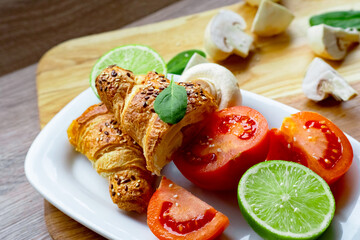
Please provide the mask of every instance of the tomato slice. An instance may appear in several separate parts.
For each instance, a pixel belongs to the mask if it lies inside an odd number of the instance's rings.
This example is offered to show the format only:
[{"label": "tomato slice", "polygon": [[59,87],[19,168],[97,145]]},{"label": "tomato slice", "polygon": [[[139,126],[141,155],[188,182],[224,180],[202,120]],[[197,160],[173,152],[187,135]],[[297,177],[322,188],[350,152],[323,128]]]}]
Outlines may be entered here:
[{"label": "tomato slice", "polygon": [[288,149],[286,151],[285,156],[277,156],[274,149],[270,149],[267,160],[285,160],[298,162],[310,168],[319,175],[330,185],[347,172],[351,165],[353,157],[353,151],[350,142],[341,130],[329,120],[320,114],[312,112],[299,112],[284,119],[280,130],[277,130],[277,134],[276,138],[272,133],[271,142],[272,148],[284,148],[285,143]]},{"label": "tomato slice", "polygon": [[246,170],[257,163],[265,160],[269,148],[268,124],[265,118],[258,112],[251,108],[243,106],[236,106],[216,112],[209,116],[208,119],[201,123],[203,127],[199,134],[192,140],[173,154],[174,163],[183,175],[195,184],[203,188],[213,190],[228,190],[235,189],[238,184],[240,178]]},{"label": "tomato slice", "polygon": [[175,184],[170,180],[164,177],[163,177],[159,187],[150,200],[147,213],[147,222],[150,229],[156,237],[162,240],[165,239],[199,239],[197,240],[213,239],[220,235],[226,228],[229,224],[228,218],[223,214],[217,211],[212,207],[199,199],[183,188]]}]

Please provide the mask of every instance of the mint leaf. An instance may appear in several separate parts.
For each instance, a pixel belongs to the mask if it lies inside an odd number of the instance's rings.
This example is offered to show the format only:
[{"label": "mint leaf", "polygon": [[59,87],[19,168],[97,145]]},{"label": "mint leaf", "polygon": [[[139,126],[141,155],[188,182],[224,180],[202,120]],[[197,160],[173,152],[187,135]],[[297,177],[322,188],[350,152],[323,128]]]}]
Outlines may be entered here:
[{"label": "mint leaf", "polygon": [[198,53],[200,55],[204,57],[206,57],[205,53],[203,51],[194,49],[192,50],[190,50],[184,51],[178,54],[169,61],[167,65],[168,73],[176,74],[181,75],[185,68],[188,62],[194,53]]},{"label": "mint leaf", "polygon": [[161,92],[156,98],[154,104],[154,109],[157,114],[161,120],[167,123],[172,124],[176,124],[185,116],[187,107],[187,95],[185,87],[175,84],[172,78],[170,83],[168,87]]},{"label": "mint leaf", "polygon": [[325,24],[330,26],[344,28],[344,29],[349,28],[355,28],[359,30],[360,30],[360,11],[337,11],[333,12],[329,12],[318,15],[312,16],[309,21],[311,26],[322,24]]}]

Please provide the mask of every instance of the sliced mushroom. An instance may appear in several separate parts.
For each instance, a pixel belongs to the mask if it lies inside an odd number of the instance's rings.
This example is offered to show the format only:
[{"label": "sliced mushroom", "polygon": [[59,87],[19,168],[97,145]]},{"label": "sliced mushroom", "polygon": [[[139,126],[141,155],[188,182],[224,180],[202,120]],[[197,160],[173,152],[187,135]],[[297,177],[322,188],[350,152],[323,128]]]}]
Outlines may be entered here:
[{"label": "sliced mushroom", "polygon": [[[261,0],[246,0],[246,2],[252,6],[259,6],[261,2]],[[279,0],[270,0],[274,2],[279,2]]]},{"label": "sliced mushroom", "polygon": [[328,25],[320,24],[309,28],[307,34],[308,41],[311,48],[316,54],[324,58],[332,60],[339,60],[343,59],[346,55],[348,48],[354,43],[358,43],[360,39],[360,35],[358,31],[354,29],[354,30],[338,28],[329,26]]},{"label": "sliced mushroom", "polygon": [[339,73],[323,60],[319,58],[315,58],[309,66],[302,84],[303,91],[308,98],[315,101],[320,101],[326,98],[331,94],[337,101],[346,101],[358,95],[357,91],[350,86],[345,79],[340,76]]},{"label": "sliced mushroom", "polygon": [[209,61],[205,58],[199,54],[198,53],[194,53],[188,62],[183,72],[187,71],[187,70],[196,65],[203,63],[208,63]]},{"label": "sliced mushroom", "polygon": [[217,101],[220,109],[233,106],[241,105],[242,99],[240,91],[238,84],[237,79],[229,70],[222,66],[214,63],[203,63],[194,66],[182,74],[179,80],[181,82],[191,82],[200,84],[203,88],[213,95]]},{"label": "sliced mushroom", "polygon": [[243,31],[246,27],[246,23],[244,19],[238,14],[229,10],[221,10],[217,15],[213,17],[206,27],[204,39],[204,47],[209,56],[215,60],[223,60],[233,53],[242,57],[247,57],[252,45],[253,41],[252,36],[248,35]]},{"label": "sliced mushroom", "polygon": [[253,22],[251,30],[254,33],[260,36],[264,36],[266,37],[276,35],[281,33],[285,31],[294,18],[294,15],[286,8],[280,5],[269,0],[262,0]]}]

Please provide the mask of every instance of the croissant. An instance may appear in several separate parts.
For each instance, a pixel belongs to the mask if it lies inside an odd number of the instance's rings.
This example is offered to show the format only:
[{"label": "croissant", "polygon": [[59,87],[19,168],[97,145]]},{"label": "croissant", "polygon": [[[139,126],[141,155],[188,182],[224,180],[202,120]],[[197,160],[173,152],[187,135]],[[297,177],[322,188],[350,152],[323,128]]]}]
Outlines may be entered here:
[{"label": "croissant", "polygon": [[162,121],[155,112],[153,106],[156,96],[169,85],[170,81],[161,74],[154,72],[150,72],[145,76],[136,76],[130,71],[126,70],[114,65],[105,69],[97,78],[95,84],[101,99],[114,114],[115,118],[121,123],[122,130],[131,136],[143,149],[147,165],[147,169],[159,176],[162,168],[170,161],[172,153],[176,151],[185,140],[185,142],[201,128],[195,124],[205,119],[207,114],[216,110],[218,106],[213,96],[201,88],[200,84],[184,83],[176,83],[184,86],[187,92],[188,102],[186,113],[183,119],[178,124],[168,124]]},{"label": "croissant", "polygon": [[114,115],[110,113],[104,104],[100,103],[90,107],[79,117],[72,122],[67,131],[69,141],[75,148],[79,152],[85,155],[91,162],[93,166],[100,175],[109,179],[109,191],[113,202],[121,209],[128,211],[144,212],[154,191],[153,185],[155,178],[146,168],[146,162],[142,153],[141,147],[133,141],[129,135],[123,133],[119,128],[118,122],[114,119]]}]

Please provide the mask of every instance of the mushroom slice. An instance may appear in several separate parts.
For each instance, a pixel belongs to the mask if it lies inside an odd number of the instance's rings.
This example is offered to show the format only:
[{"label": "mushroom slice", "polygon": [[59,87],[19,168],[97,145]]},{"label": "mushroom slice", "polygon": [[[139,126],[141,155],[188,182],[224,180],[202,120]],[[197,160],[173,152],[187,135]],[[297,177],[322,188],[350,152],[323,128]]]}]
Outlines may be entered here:
[{"label": "mushroom slice", "polygon": [[207,91],[214,96],[218,104],[220,110],[224,108],[234,106],[241,105],[242,98],[238,84],[237,79],[228,69],[218,64],[212,63],[203,63],[194,66],[182,74],[178,82],[190,82],[199,84]]},{"label": "mushroom slice", "polygon": [[323,60],[319,58],[315,58],[309,66],[302,84],[303,91],[306,96],[310,99],[316,101],[320,101],[326,98],[331,94],[337,101],[347,101],[359,94],[350,86],[345,79],[340,76],[339,73]]},{"label": "mushroom slice", "polygon": [[308,41],[311,48],[316,54],[324,58],[332,60],[341,60],[346,56],[347,50],[353,43],[358,43],[360,39],[360,35],[357,30],[345,29],[333,27],[327,25],[321,24],[309,28],[307,34]]},{"label": "mushroom slice", "polygon": [[204,57],[197,53],[194,53],[188,62],[183,72],[187,71],[187,70],[196,65],[203,63],[208,63],[208,60]]},{"label": "mushroom slice", "polygon": [[[252,6],[259,6],[261,2],[261,0],[246,0],[246,2]],[[279,2],[279,0],[270,0],[274,2]]]},{"label": "mushroom slice", "polygon": [[258,10],[255,16],[254,21],[252,25],[251,31],[256,34],[260,36],[264,36],[266,37],[276,35],[284,32],[289,25],[293,21],[294,16],[288,9],[280,5],[269,0],[262,0]]},{"label": "mushroom slice", "polygon": [[220,10],[218,14],[211,19],[207,26],[205,31],[204,42],[204,47],[209,56],[215,60],[219,61],[225,59],[233,53],[242,57],[247,57],[252,45],[253,41],[252,36],[248,35],[243,31],[246,27],[246,23],[244,19],[238,14],[229,10]]}]

